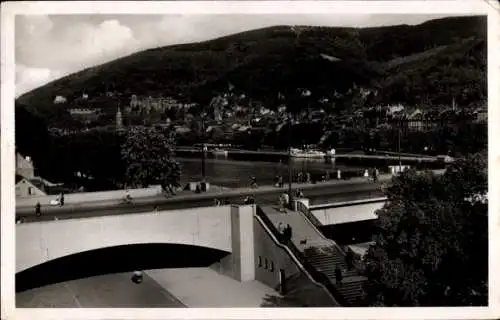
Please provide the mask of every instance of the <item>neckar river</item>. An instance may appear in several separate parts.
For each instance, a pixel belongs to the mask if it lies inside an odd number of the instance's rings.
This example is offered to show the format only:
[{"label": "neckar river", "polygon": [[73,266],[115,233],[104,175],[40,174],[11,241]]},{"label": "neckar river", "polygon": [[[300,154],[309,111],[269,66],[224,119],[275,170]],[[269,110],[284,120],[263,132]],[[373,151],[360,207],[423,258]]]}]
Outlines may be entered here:
[{"label": "neckar river", "polygon": [[[205,162],[205,173],[207,181],[212,184],[232,188],[249,186],[251,176],[256,177],[258,185],[268,185],[276,183],[276,176],[281,175],[285,183],[288,181],[288,159],[285,157],[273,157],[265,156],[253,157],[243,156],[233,157],[215,156],[209,153]],[[310,173],[313,179],[318,180],[328,172],[330,172],[332,178],[336,176],[336,172],[339,168],[343,173],[354,175],[362,175],[365,169],[377,168],[380,173],[389,172],[389,165],[393,165],[397,163],[365,161],[342,161],[330,159],[306,159],[292,158],[290,164],[293,177],[296,177],[299,172]],[[176,160],[180,162],[182,169],[181,180],[182,184],[189,182],[199,181],[202,176],[202,163],[201,156],[189,156],[184,155],[176,157]],[[419,169],[429,168],[430,169],[439,169],[442,165],[420,163],[413,165]]]}]

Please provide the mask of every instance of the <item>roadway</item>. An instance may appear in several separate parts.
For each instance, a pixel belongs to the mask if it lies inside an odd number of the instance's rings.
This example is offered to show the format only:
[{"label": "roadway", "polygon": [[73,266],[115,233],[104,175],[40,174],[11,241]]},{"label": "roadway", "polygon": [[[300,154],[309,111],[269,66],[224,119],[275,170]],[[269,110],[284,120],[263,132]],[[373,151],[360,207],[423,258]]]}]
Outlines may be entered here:
[{"label": "roadway", "polygon": [[[22,218],[24,222],[43,221],[58,219],[67,219],[126,214],[146,212],[152,212],[157,205],[159,211],[212,206],[216,197],[222,200],[227,200],[232,204],[243,204],[246,195],[255,195],[256,203],[263,205],[276,204],[280,194],[287,190],[287,184],[282,188],[264,186],[256,189],[244,188],[235,189],[218,193],[211,192],[200,194],[179,195],[170,197],[158,196],[134,199],[132,204],[124,204],[121,199],[90,202],[79,204],[68,204],[63,207],[49,206],[42,207],[42,216],[37,218],[32,207],[16,207],[16,216]],[[293,185],[294,190],[299,187],[303,190],[304,196],[310,200],[312,204],[320,204],[335,201],[349,201],[384,196],[378,183],[369,182],[363,178],[355,178],[347,181],[336,181],[313,184]],[[387,181],[389,177],[382,177],[380,181]]]},{"label": "roadway", "polygon": [[143,274],[143,282],[140,284],[136,284],[131,281],[132,272],[101,275],[47,285],[22,292],[16,293],[16,307],[19,308],[181,308],[186,306],[171,293],[146,273]]}]

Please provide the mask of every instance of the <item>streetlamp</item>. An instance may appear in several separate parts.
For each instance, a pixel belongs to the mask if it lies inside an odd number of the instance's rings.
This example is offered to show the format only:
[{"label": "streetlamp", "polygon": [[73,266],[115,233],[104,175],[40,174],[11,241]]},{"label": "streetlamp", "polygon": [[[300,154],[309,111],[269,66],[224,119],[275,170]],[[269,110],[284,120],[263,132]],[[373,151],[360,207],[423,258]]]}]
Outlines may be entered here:
[{"label": "streetlamp", "polygon": [[401,119],[399,119],[398,124],[398,153],[399,169],[399,173],[401,173],[401,146],[400,142],[401,138],[401,127],[402,127],[401,123]]},{"label": "streetlamp", "polygon": [[201,147],[202,167],[201,166],[202,174],[202,183],[205,183],[206,181],[206,169],[205,171],[206,163],[206,157],[207,147],[204,139],[205,137],[205,127],[203,119],[201,119],[201,127],[202,133],[201,137],[203,142],[202,143]]},{"label": "streetlamp", "polygon": [[288,130],[288,171],[289,175],[288,180],[288,185],[289,205],[291,208],[293,194],[292,193],[292,169],[291,171],[292,163],[292,154],[291,131],[292,127],[291,123],[291,119],[289,119]]}]

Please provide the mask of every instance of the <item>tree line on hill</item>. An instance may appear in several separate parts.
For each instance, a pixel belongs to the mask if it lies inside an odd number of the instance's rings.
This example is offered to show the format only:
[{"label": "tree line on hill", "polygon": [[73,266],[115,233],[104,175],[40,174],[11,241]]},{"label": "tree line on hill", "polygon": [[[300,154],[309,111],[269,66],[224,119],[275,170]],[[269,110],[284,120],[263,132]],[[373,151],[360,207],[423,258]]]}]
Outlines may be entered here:
[{"label": "tree line on hill", "polygon": [[[234,85],[234,90],[273,108],[280,104],[277,93],[282,93],[286,104],[292,109],[300,110],[307,107],[296,98],[297,88],[308,88],[311,92],[312,108],[316,108],[318,99],[326,98],[338,108],[347,110],[358,107],[397,103],[430,105],[449,104],[454,97],[459,105],[465,106],[486,101],[486,17],[459,17],[434,20],[415,26],[396,26],[364,29],[313,27],[302,28],[299,35],[289,27],[282,26],[250,31],[204,42],[151,49],[73,74],[25,94],[18,101],[36,110],[51,123],[65,124],[59,118],[64,117],[63,107],[53,104],[54,97],[60,95],[68,98],[69,103],[84,93],[88,94],[89,98],[104,96],[110,91],[128,99],[133,94],[144,96],[170,96],[182,101],[198,103],[202,106],[207,106],[215,93],[225,90],[229,82]],[[353,96],[355,86],[366,88],[374,92],[364,102]]]}]

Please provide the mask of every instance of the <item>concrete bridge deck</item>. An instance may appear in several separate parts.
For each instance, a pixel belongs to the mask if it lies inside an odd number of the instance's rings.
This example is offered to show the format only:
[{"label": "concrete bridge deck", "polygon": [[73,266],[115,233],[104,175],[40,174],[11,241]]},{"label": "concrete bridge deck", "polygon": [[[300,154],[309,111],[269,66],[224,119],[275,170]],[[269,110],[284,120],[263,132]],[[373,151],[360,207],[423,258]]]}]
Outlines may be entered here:
[{"label": "concrete bridge deck", "polygon": [[[132,204],[122,204],[123,191],[111,191],[112,197],[106,199],[100,192],[83,194],[83,198],[79,198],[82,194],[66,195],[66,203],[64,207],[52,206],[42,203],[42,218],[35,218],[34,205],[33,200],[17,201],[16,206],[16,216],[21,217],[26,221],[52,220],[56,217],[63,219],[136,213],[153,211],[156,206],[158,210],[169,210],[213,206],[213,201],[215,197],[228,200],[233,204],[243,204],[245,196],[254,195],[257,203],[264,205],[276,204],[280,194],[288,190],[287,184],[282,188],[277,188],[273,186],[262,186],[256,189],[246,188],[240,188],[223,191],[198,194],[191,193],[178,195],[168,198],[161,195],[146,196],[135,198]],[[306,197],[311,200],[310,205],[344,201],[351,201],[369,198],[378,198],[383,196],[381,185],[389,183],[392,175],[381,175],[377,184],[361,177],[348,180],[334,180],[312,184],[292,184],[293,190],[299,188],[303,190]],[[44,197],[46,203],[55,197]],[[436,170],[435,173],[440,174],[445,170]]]},{"label": "concrete bridge deck", "polygon": [[[264,186],[257,189],[244,188],[230,190],[226,192],[211,192],[200,194],[182,194],[167,198],[163,196],[153,196],[134,199],[132,204],[124,204],[121,199],[81,202],[66,202],[64,207],[46,205],[42,205],[42,217],[34,219],[34,205],[16,205],[16,215],[27,221],[51,220],[57,217],[61,219],[122,214],[144,212],[151,212],[156,205],[159,210],[169,210],[213,206],[213,198],[225,199],[234,204],[243,204],[245,196],[255,195],[256,202],[260,204],[276,204],[280,194],[287,191],[288,187],[278,188],[271,186]],[[293,189],[299,188],[303,189],[305,196],[311,199],[313,203],[319,203],[335,201],[344,201],[374,197],[379,197],[383,194],[379,185],[362,178],[357,178],[347,181],[336,181],[313,184],[294,184]]]},{"label": "concrete bridge deck", "polygon": [[[228,197],[266,194],[270,192],[277,194],[288,190],[288,184],[284,184],[283,188],[278,188],[272,185],[264,185],[257,188],[244,187],[231,189],[227,189],[218,187],[211,188],[208,192],[197,194],[191,191],[185,192],[181,192],[175,196],[169,197],[169,200],[187,201],[205,198],[224,197]],[[116,204],[121,203],[125,196],[125,190],[115,190],[111,191],[93,192],[65,194],[65,206],[72,205],[79,205],[87,203],[111,201],[115,201]],[[336,187],[340,188],[352,186],[354,184],[361,184],[369,182],[363,177],[356,177],[348,180],[331,180],[323,182],[318,182],[314,184],[308,183],[292,183],[293,190],[298,188],[307,190]],[[133,189],[129,189],[130,196],[137,201],[141,201],[146,199],[157,200],[166,198],[156,186],[151,188]],[[16,209],[28,207],[32,209],[39,200],[42,206],[50,205],[51,200],[57,199],[57,195],[34,197],[23,199],[16,199]],[[388,174],[384,174],[380,176],[379,183],[388,182],[392,176]]]}]

